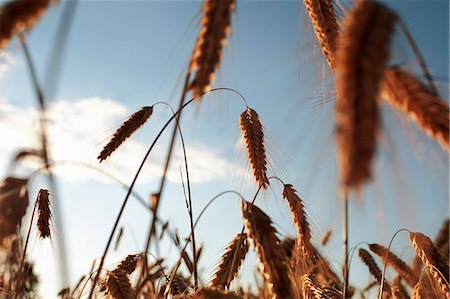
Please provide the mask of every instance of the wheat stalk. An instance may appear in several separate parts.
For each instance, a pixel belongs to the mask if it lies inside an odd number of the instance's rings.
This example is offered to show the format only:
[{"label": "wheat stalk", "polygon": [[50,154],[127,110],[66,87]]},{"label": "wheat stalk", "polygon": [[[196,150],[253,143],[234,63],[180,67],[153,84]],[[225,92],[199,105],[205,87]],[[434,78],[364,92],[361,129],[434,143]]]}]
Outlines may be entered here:
[{"label": "wheat stalk", "polygon": [[363,183],[371,179],[371,162],[374,155],[376,143],[376,137],[379,127],[379,109],[377,101],[378,90],[382,77],[385,64],[389,56],[389,44],[397,16],[393,12],[383,5],[370,1],[358,1],[354,8],[345,19],[342,33],[339,38],[336,54],[336,83],[337,91],[336,112],[338,155],[340,166],[342,190],[344,195],[349,188],[359,189]]},{"label": "wheat stalk", "polygon": [[13,36],[17,35],[22,31],[29,31],[43,15],[51,3],[56,1],[46,0],[16,0],[7,2],[0,7],[0,49],[6,48]]},{"label": "wheat stalk", "polygon": [[333,4],[333,0],[303,0],[312,23],[316,36],[320,43],[323,55],[326,58],[331,69],[335,69],[335,58],[336,40],[339,34],[339,28]]},{"label": "wheat stalk", "polygon": [[449,298],[450,296],[448,281],[449,274],[448,263],[448,256],[445,261],[442,256],[432,242],[428,237],[420,233],[416,232],[410,232],[410,240],[415,250],[417,255],[425,266],[435,281],[439,286],[444,294]]},{"label": "wheat stalk", "polygon": [[248,157],[254,173],[255,178],[260,187],[266,189],[269,184],[266,172],[267,172],[267,163],[264,138],[263,127],[259,119],[259,116],[256,111],[250,108],[249,108],[240,115],[240,125],[246,145]]},{"label": "wheat stalk", "polygon": [[203,6],[204,14],[201,21],[202,27],[198,35],[195,47],[193,52],[189,72],[195,72],[194,77],[189,85],[189,89],[193,91],[193,96],[197,98],[201,97],[202,93],[210,89],[210,84],[214,82],[215,74],[215,70],[218,66],[220,62],[222,54],[222,49],[226,44],[226,38],[231,30],[231,15],[235,8],[235,0],[227,0],[215,1],[205,0]]},{"label": "wheat stalk", "polygon": [[418,125],[420,129],[426,132],[428,135],[437,140],[444,149],[449,149],[449,103],[432,94],[422,82],[412,75],[407,72],[402,70],[396,66],[386,68],[384,74],[384,78],[382,90],[382,95],[390,104],[399,109]]},{"label": "wheat stalk", "polygon": [[242,210],[248,237],[252,241],[259,256],[260,264],[262,272],[268,283],[269,292],[273,298],[287,298],[292,297],[290,292],[290,281],[287,274],[286,267],[286,257],[280,245],[280,241],[276,235],[276,231],[270,219],[264,212],[254,205],[248,202],[242,201]]},{"label": "wheat stalk", "polygon": [[238,234],[232,241],[228,246],[226,253],[222,256],[221,261],[214,275],[214,277],[211,283],[211,287],[222,289],[228,288],[231,282],[237,274],[241,265],[245,258],[248,251],[247,236],[244,232],[244,234]]},{"label": "wheat stalk", "polygon": [[98,160],[101,162],[107,158],[128,138],[146,122],[153,112],[153,106],[145,106],[130,116],[114,134],[111,139],[98,156]]},{"label": "wheat stalk", "polygon": [[[382,281],[382,273],[380,269],[373,258],[370,254],[369,252],[362,248],[358,249],[358,254],[360,258],[368,268],[370,273],[376,280],[380,285]],[[391,288],[389,284],[385,281],[383,282],[384,288],[383,292],[387,292],[387,293],[391,294]]]},{"label": "wheat stalk", "polygon": [[384,261],[399,273],[408,283],[413,288],[417,282],[419,278],[409,265],[408,265],[393,253],[385,247],[378,244],[369,244],[370,250],[376,254]]},{"label": "wheat stalk", "polygon": [[41,238],[45,238],[50,237],[51,232],[50,231],[50,222],[52,213],[51,212],[50,207],[49,194],[48,190],[44,189],[41,189],[38,194],[37,200],[38,210],[38,217],[37,224],[40,235]]}]

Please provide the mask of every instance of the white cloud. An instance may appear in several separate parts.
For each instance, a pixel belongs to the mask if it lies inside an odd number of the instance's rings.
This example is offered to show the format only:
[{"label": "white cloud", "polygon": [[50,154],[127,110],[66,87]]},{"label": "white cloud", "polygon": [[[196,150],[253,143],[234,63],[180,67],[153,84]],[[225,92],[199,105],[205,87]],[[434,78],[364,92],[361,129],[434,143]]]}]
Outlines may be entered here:
[{"label": "white cloud", "polygon": [[[139,142],[132,138],[127,141],[111,158],[100,164],[95,160],[102,146],[108,141],[103,138],[131,113],[125,106],[114,100],[95,97],[73,101],[60,101],[53,104],[49,107],[46,117],[48,125],[49,144],[53,159],[57,161],[77,161],[91,164],[115,176],[124,182],[129,183],[147,150],[148,145]],[[38,135],[38,111],[33,108],[22,108],[3,101],[0,112],[1,121],[0,128],[0,139],[8,142],[2,142],[2,150],[14,151],[25,148],[37,148],[39,144]],[[207,146],[198,145],[188,145],[186,149],[188,157],[190,179],[192,183],[203,183],[225,177],[235,167],[218,153]],[[56,173],[71,181],[89,180],[93,179],[98,180],[103,178],[98,173],[76,166],[70,166],[56,168]],[[139,182],[147,182],[159,177],[162,172],[163,159],[158,159],[154,157],[166,157],[164,152],[154,152],[141,173]],[[175,182],[180,182],[180,166],[184,170],[184,159],[181,149],[174,152],[172,163],[168,173],[168,179]],[[32,161],[28,161],[28,165],[32,166]]]},{"label": "white cloud", "polygon": [[15,64],[16,61],[15,60],[12,55],[8,52],[3,50],[4,51],[0,51],[0,73],[3,74],[7,72],[10,68],[11,65]]}]

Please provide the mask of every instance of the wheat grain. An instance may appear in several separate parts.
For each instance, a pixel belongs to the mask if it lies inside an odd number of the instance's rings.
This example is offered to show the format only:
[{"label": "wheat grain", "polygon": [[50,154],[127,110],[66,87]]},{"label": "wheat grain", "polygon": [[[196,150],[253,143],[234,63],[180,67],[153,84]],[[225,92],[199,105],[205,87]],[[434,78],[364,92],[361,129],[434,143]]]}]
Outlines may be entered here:
[{"label": "wheat grain", "polygon": [[382,95],[390,104],[399,109],[408,116],[424,131],[430,136],[438,141],[444,149],[449,149],[449,103],[432,94],[422,82],[412,75],[396,66],[386,68],[384,74],[384,78],[382,90]]},{"label": "wheat grain", "polygon": [[189,89],[192,90],[194,97],[200,97],[203,92],[209,90],[210,84],[214,82],[215,70],[221,62],[222,50],[226,43],[226,38],[231,29],[231,15],[235,8],[235,0],[227,0],[215,1],[205,0],[203,6],[204,14],[201,21],[202,27],[198,35],[195,47],[191,58],[190,71],[191,73],[195,71],[194,77],[189,85]]},{"label": "wheat grain", "polygon": [[254,205],[248,202],[242,202],[242,210],[248,237],[252,241],[259,256],[261,270],[268,283],[269,292],[273,298],[287,298],[291,297],[290,282],[286,269],[286,257],[280,245],[280,241],[276,235],[276,231],[273,227],[270,219],[264,212]]},{"label": "wheat grain", "polygon": [[146,122],[153,112],[153,106],[145,106],[135,113],[130,116],[114,134],[111,139],[98,156],[98,160],[101,162],[107,158],[128,138]]},{"label": "wheat grain", "polygon": [[263,127],[259,119],[259,116],[256,111],[250,108],[249,108],[240,115],[240,125],[246,145],[248,157],[254,173],[255,178],[260,187],[267,189],[269,183],[266,172],[267,172],[267,163],[264,138]]},{"label": "wheat grain", "polygon": [[244,234],[238,234],[232,241],[228,246],[226,253],[222,256],[221,261],[214,275],[214,277],[211,283],[211,286],[219,289],[223,289],[228,288],[231,282],[235,277],[237,275],[241,265],[243,262],[248,251],[247,236],[244,232]]},{"label": "wheat grain", "polygon": [[360,189],[361,185],[371,179],[371,162],[375,152],[376,138],[379,127],[379,109],[377,101],[378,90],[383,74],[384,66],[389,56],[389,43],[397,16],[383,5],[370,1],[358,1],[353,9],[345,19],[342,33],[338,40],[338,45],[336,53],[336,83],[337,91],[336,112],[338,155],[340,167],[342,191],[346,193],[349,188]]}]

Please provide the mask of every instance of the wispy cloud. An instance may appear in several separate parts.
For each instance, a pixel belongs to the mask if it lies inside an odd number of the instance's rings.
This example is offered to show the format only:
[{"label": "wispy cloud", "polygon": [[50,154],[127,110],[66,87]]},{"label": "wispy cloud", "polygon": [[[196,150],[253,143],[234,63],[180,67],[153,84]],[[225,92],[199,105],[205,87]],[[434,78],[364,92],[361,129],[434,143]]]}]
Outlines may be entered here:
[{"label": "wispy cloud", "polygon": [[[99,151],[106,142],[105,134],[110,133],[113,127],[122,121],[131,113],[127,107],[117,101],[96,97],[69,101],[60,101],[50,105],[46,115],[51,153],[54,161],[76,161],[91,164],[115,176],[121,180],[127,182],[133,177],[146,151],[148,146],[132,138],[127,141],[112,158],[105,163],[99,164],[96,160]],[[1,123],[0,128],[0,138],[8,142],[2,142],[2,151],[15,151],[25,148],[37,148],[39,144],[37,128],[38,112],[35,108],[22,108],[9,103],[3,99],[0,112]],[[190,144],[186,149],[188,156],[190,179],[192,183],[203,183],[223,178],[235,168],[232,163],[208,146],[200,144]],[[69,167],[67,166],[55,169],[56,173],[69,181],[92,180],[98,180],[102,177],[90,170],[77,166]],[[147,182],[157,178],[162,174],[163,159],[153,159],[143,169],[139,182]],[[180,149],[174,152],[172,163],[168,173],[168,179],[177,183],[181,180],[179,167],[184,167],[184,158]],[[153,157],[165,157],[165,153],[156,151]],[[26,161],[26,165],[33,166],[32,161]]]}]

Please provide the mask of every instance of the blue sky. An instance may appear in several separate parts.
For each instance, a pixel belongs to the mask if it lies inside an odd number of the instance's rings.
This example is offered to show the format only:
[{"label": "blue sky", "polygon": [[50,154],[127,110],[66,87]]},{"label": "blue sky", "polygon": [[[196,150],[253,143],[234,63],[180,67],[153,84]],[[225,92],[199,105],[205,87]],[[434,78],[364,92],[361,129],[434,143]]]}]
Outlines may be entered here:
[{"label": "blue sky", "polygon": [[[132,113],[142,106],[165,100],[176,106],[188,62],[199,27],[201,1],[81,1],[77,7],[67,44],[57,91],[51,101],[49,117],[52,150],[56,160],[75,160],[92,163],[115,129]],[[322,61],[301,1],[239,1],[232,23],[232,35],[225,50],[215,86],[234,88],[245,96],[250,106],[258,112],[266,129],[271,173],[294,185],[304,200],[316,240],[330,227],[334,230],[333,240],[324,252],[338,269],[342,256],[341,240],[342,206],[337,196],[337,172],[335,160],[333,102],[321,103],[324,94],[333,95],[329,82],[322,83]],[[383,131],[374,168],[374,182],[365,189],[361,198],[351,198],[350,217],[350,242],[352,246],[362,241],[386,244],[398,228],[408,228],[434,236],[444,218],[448,216],[448,158],[445,152],[399,113],[384,105],[382,123]],[[192,105],[183,116],[181,126],[185,137],[192,176],[195,215],[215,195],[225,190],[237,190],[250,199],[256,189],[240,138],[238,120],[245,107],[237,96],[229,92],[216,92],[204,97],[200,105]],[[60,224],[54,223],[55,236],[64,238],[69,247],[71,278],[73,282],[88,271],[93,259],[101,255],[125,192],[99,174],[66,167],[57,170],[65,231],[63,236]],[[35,100],[21,50],[16,40],[2,56],[1,101],[1,137],[9,142],[1,144],[1,175],[5,176],[11,155],[19,148],[34,145]],[[413,35],[440,88],[441,95],[448,101],[449,3],[443,1],[388,1],[389,6],[398,13]],[[201,265],[203,281],[207,281],[228,242],[240,231],[242,223],[238,198],[229,194],[217,201],[208,211],[199,225],[197,238],[205,247]],[[129,184],[144,152],[170,114],[166,107],[158,105],[146,126],[133,137],[122,150],[114,154],[104,167]],[[125,232],[120,249],[110,253],[106,265],[111,266],[129,253],[142,251],[150,216],[135,200],[127,206],[122,222]],[[161,208],[161,216],[183,235],[188,233],[188,220],[180,184],[181,150],[178,143]],[[52,8],[30,34],[27,40],[40,77],[43,82],[62,8],[61,4]],[[37,270],[41,271],[42,295],[49,299],[57,293],[55,255],[52,250],[56,244],[34,238],[30,257],[37,260]],[[271,190],[258,199],[260,205],[272,218],[281,236],[295,234],[288,210],[281,198],[281,186],[274,182]],[[165,134],[159,143],[144,170],[136,190],[146,198],[157,189],[169,134]],[[397,32],[393,45],[392,63],[400,64],[415,74],[421,75],[419,66],[404,38]],[[351,283],[362,285],[369,281],[369,275],[355,258],[352,265]],[[394,251],[406,258],[412,257],[413,252],[404,233],[394,242]],[[241,277],[245,282],[252,279],[251,267],[256,263],[251,259]],[[33,185],[32,198],[45,183],[39,179]],[[173,257],[175,250],[167,241],[161,247]],[[23,167],[17,173],[24,174],[30,171]]]}]

